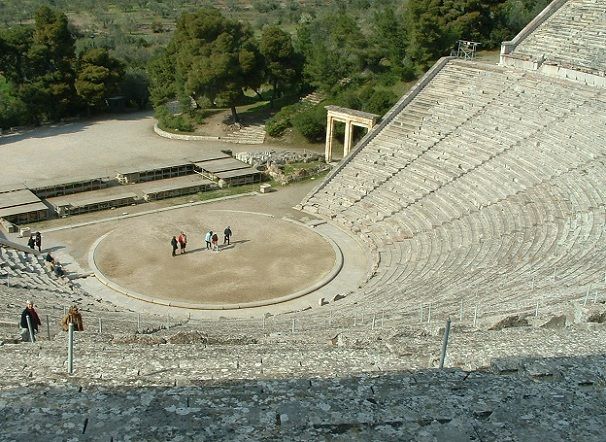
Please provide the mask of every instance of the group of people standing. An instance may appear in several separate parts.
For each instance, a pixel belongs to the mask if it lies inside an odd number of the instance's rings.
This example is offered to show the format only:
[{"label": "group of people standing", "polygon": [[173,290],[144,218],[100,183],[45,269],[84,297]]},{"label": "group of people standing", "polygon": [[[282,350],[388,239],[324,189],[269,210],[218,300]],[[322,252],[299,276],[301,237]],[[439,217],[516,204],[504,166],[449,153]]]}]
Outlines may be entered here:
[{"label": "group of people standing", "polygon": [[37,248],[40,253],[41,251],[41,247],[42,239],[41,234],[40,232],[36,232],[34,236],[34,234],[30,235],[30,237],[28,241],[28,245],[31,249],[35,250]]},{"label": "group of people standing", "polygon": [[[177,251],[179,250],[179,254],[184,254],[186,249],[187,241],[187,237],[182,231],[179,236],[173,236],[171,240],[172,254],[173,257],[177,255]],[[216,232],[210,230],[205,234],[204,238],[207,250],[219,251],[219,243],[218,245],[219,238]],[[233,233],[230,226],[227,226],[223,231],[224,236],[223,245],[230,245],[230,240]]]},{"label": "group of people standing", "polygon": [[[31,342],[33,337],[30,336],[30,325],[34,336],[39,332],[39,328],[42,324],[38,314],[35,309],[32,301],[28,300],[26,303],[26,307],[21,314],[20,324],[20,333],[23,342]],[[70,323],[73,323],[75,331],[82,331],[84,330],[82,318],[77,306],[73,305],[69,309],[67,313],[61,321],[62,330],[68,331]]]},{"label": "group of people standing", "polygon": [[177,249],[178,251],[179,249],[179,254],[184,254],[186,251],[187,241],[187,237],[185,233],[184,232],[180,232],[179,236],[173,236],[171,240],[172,252],[172,257],[176,256]]}]

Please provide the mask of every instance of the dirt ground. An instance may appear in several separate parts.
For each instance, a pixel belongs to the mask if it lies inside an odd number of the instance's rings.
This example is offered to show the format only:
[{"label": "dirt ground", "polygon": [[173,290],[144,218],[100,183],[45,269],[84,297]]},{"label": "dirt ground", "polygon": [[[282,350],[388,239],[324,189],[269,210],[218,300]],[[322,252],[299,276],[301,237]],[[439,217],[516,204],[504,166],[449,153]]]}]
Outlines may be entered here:
[{"label": "dirt ground", "polygon": [[[98,245],[95,255],[97,266],[108,279],[132,291],[167,300],[203,304],[230,304],[265,300],[290,294],[310,286],[330,272],[335,262],[335,255],[329,243],[308,228],[284,220],[248,212],[207,210],[199,206],[151,215],[124,222]],[[234,234],[230,245],[221,246],[219,252],[207,250],[202,234],[209,230],[218,231],[221,245],[223,241],[223,230],[229,224]],[[186,253],[171,257],[171,234],[178,235],[181,230],[189,236]]]}]

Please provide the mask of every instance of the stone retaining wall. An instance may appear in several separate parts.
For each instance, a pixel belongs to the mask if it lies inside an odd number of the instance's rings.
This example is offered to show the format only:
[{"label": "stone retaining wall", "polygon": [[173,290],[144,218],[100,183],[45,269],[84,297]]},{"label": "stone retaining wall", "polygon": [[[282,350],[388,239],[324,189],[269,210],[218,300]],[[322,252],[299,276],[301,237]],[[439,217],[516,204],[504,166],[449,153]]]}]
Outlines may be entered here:
[{"label": "stone retaining wall", "polygon": [[159,128],[157,121],[154,125],[154,132],[158,135],[170,139],[174,140],[193,141],[217,141],[221,139],[220,137],[214,136],[184,135],[186,134],[176,134],[165,131]]}]

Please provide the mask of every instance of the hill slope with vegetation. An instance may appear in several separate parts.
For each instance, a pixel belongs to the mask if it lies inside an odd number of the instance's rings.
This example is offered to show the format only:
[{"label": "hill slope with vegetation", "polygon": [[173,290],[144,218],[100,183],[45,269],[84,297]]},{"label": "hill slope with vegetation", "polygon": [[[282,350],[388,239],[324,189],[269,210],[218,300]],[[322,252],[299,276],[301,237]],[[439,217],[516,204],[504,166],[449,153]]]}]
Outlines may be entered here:
[{"label": "hill slope with vegetation", "polygon": [[[151,100],[165,126],[191,130],[210,108],[230,107],[234,122],[238,119],[237,106],[257,101],[265,104],[265,115],[275,115],[267,124],[273,136],[292,126],[311,140],[322,136],[324,123],[323,107],[300,104],[299,97],[311,90],[318,90],[328,100],[321,105],[335,104],[381,114],[438,58],[449,53],[458,39],[479,41],[485,49],[497,47],[500,42],[510,38],[547,4],[548,0],[334,0],[330,1],[294,0],[223,0],[219,1],[153,0],[94,2],[90,0],[24,0],[20,2],[0,0],[0,128],[35,124],[115,109],[112,102],[144,109]],[[198,107],[175,116],[164,105],[169,102],[190,103],[192,98]]]}]

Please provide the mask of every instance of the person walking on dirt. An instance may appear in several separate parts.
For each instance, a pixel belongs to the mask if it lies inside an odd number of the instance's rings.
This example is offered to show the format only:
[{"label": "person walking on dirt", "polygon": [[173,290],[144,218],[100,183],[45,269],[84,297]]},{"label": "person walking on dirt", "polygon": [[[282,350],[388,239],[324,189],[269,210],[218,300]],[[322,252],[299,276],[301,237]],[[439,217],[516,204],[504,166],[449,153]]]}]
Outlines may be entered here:
[{"label": "person walking on dirt", "polygon": [[212,231],[208,231],[205,236],[206,248],[207,250],[211,250],[211,244],[213,232]]},{"label": "person walking on dirt", "polygon": [[178,242],[176,237],[174,235],[171,240],[172,251],[172,255],[173,257],[176,256],[176,251],[178,248]]},{"label": "person walking on dirt", "polygon": [[227,227],[224,231],[224,244],[230,245],[230,237],[232,236],[232,232],[229,225]]},{"label": "person walking on dirt", "polygon": [[41,244],[42,240],[40,232],[36,232],[35,237],[35,244],[39,251],[40,253],[41,251]]},{"label": "person walking on dirt", "polygon": [[212,238],[212,250],[219,252],[218,239],[218,235],[215,233],[213,233]]},{"label": "person walking on dirt", "polygon": [[186,235],[182,232],[181,232],[178,238],[178,242],[180,246],[181,252],[181,254],[184,254],[186,251],[187,239]]}]

